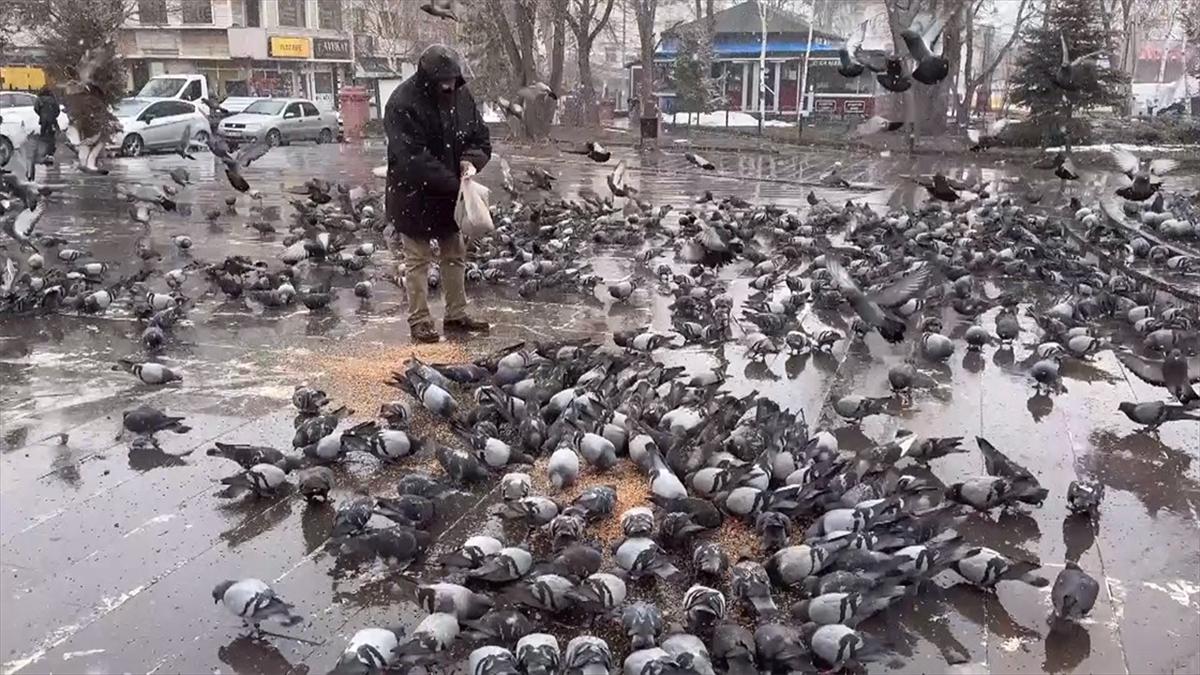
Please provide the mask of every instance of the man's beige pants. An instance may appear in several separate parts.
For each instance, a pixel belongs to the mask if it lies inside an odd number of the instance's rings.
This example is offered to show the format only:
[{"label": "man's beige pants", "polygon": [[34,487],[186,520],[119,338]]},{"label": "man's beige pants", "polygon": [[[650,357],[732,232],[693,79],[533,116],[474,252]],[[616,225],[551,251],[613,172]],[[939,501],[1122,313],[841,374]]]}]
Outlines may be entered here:
[{"label": "man's beige pants", "polygon": [[[433,325],[428,305],[428,267],[435,261],[432,240],[423,240],[401,235],[406,269],[405,282],[409,307],[409,325],[414,326],[422,324]],[[441,283],[445,300],[445,320],[459,320],[467,317],[467,301],[465,291],[465,265],[466,249],[461,233],[457,232],[437,240],[440,259]]]}]

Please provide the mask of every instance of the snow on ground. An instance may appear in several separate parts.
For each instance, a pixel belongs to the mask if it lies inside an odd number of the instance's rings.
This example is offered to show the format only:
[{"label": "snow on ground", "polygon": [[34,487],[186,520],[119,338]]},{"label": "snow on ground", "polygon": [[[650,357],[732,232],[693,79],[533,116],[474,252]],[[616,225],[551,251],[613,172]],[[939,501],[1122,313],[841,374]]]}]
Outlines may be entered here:
[{"label": "snow on ground", "polygon": [[[1111,152],[1114,148],[1134,152],[1194,152],[1200,149],[1200,145],[1139,145],[1120,143],[1104,144],[1075,146],[1071,148],[1073,152]],[[1045,152],[1052,153],[1065,151],[1064,146],[1048,147]]]},{"label": "snow on ground", "polygon": [[[665,118],[666,123],[679,126],[687,125],[690,117],[692,126],[721,127],[758,127],[758,120],[754,116],[740,111],[716,111],[707,113],[676,113]],[[792,126],[792,123],[780,120],[764,120],[764,126]]]}]

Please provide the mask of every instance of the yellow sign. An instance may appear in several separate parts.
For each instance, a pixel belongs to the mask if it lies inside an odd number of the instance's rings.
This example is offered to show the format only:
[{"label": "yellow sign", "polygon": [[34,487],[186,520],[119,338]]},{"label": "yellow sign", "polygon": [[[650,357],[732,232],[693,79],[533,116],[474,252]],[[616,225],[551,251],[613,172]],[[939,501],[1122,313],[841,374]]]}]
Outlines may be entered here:
[{"label": "yellow sign", "polygon": [[309,38],[305,37],[282,37],[272,36],[269,40],[269,55],[273,57],[286,58],[311,58],[311,42]]},{"label": "yellow sign", "polygon": [[45,71],[39,67],[7,66],[0,68],[0,89],[11,89],[33,91],[40,89],[48,82]]}]

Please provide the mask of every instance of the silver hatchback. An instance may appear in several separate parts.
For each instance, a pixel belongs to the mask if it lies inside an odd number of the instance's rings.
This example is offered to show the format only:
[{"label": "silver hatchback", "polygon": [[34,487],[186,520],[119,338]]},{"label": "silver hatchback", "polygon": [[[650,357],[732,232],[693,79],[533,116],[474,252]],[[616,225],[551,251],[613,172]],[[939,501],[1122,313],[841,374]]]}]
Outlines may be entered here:
[{"label": "silver hatchback", "polygon": [[231,142],[238,143],[264,140],[273,146],[303,140],[310,140],[320,143],[332,142],[336,138],[338,126],[335,112],[321,112],[311,101],[301,99],[261,99],[252,103],[239,113],[228,117],[219,122],[217,133]]}]

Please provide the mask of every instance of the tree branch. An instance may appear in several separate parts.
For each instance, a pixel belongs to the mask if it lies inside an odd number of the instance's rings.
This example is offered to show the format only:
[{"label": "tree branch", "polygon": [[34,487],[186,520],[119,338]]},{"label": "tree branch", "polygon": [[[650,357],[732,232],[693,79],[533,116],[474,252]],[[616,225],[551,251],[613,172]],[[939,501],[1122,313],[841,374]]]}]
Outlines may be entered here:
[{"label": "tree branch", "polygon": [[589,41],[594,41],[599,34],[608,23],[614,4],[614,0],[607,0],[607,4],[603,13],[596,25],[595,30],[589,34]]},{"label": "tree branch", "polygon": [[996,69],[1006,53],[1009,51],[1014,43],[1019,37],[1023,23],[1030,17],[1024,13],[1030,0],[1022,0],[1014,23],[1014,28],[1012,34],[1008,40],[1000,50],[998,50],[995,58],[990,65],[980,70],[978,76],[968,80],[969,86],[976,87],[988,78]]}]

